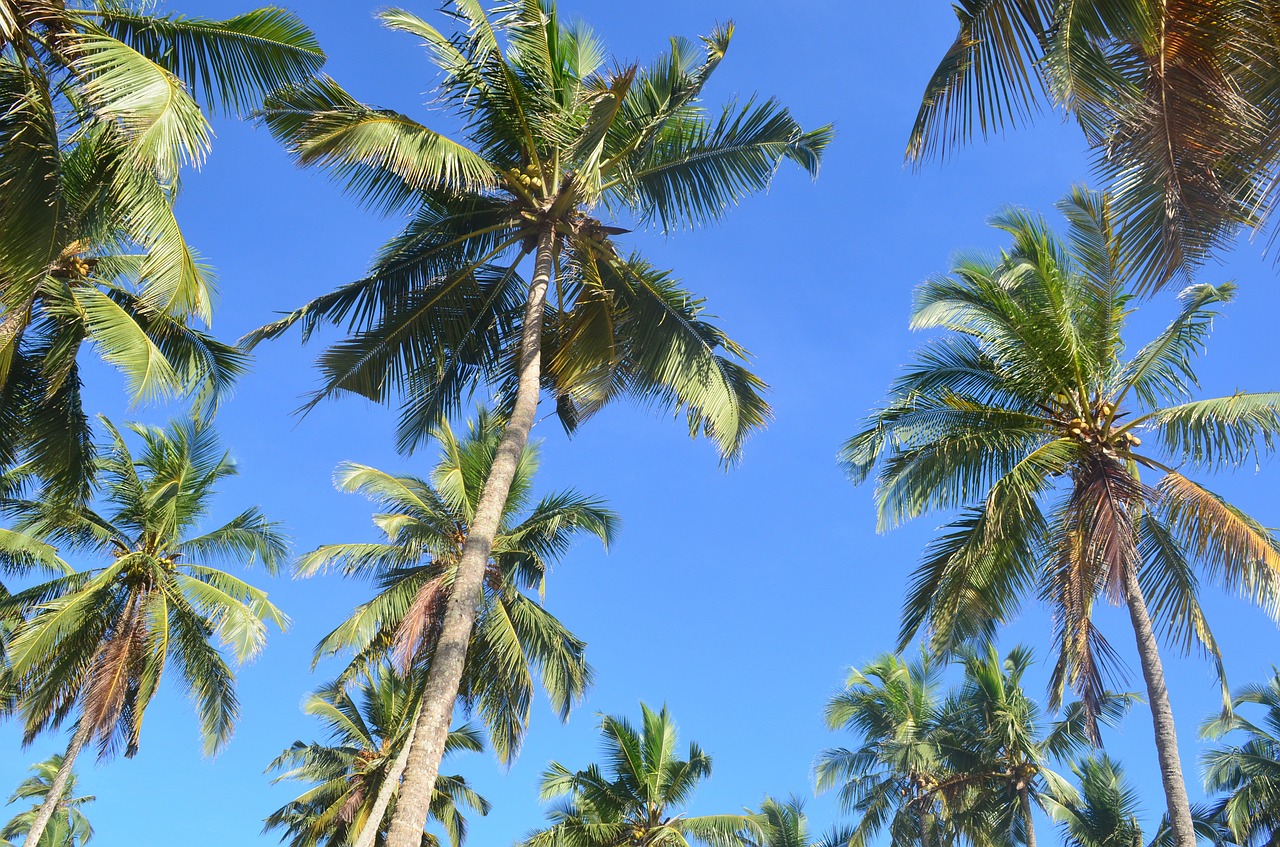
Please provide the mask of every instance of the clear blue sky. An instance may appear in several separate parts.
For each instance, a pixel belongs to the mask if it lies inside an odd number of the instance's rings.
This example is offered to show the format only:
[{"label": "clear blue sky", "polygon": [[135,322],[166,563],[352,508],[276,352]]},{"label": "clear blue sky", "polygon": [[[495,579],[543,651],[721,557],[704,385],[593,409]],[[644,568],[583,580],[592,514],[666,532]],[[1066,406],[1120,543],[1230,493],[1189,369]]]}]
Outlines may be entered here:
[{"label": "clear blue sky", "polygon": [[[1043,210],[1088,172],[1079,132],[1050,114],[1033,127],[959,152],[947,166],[914,174],[902,168],[902,151],[924,81],[954,36],[954,16],[944,0],[862,3],[839,0],[649,0],[643,3],[562,0],[562,12],[590,20],[620,58],[652,58],[673,34],[694,36],[731,17],[739,29],[708,96],[712,101],[756,91],[783,99],[807,126],[834,120],[839,130],[816,185],[785,168],[768,196],[756,197],[714,229],[691,234],[625,236],[659,266],[673,268],[756,358],[757,370],[771,385],[776,422],[750,443],[740,468],[723,472],[709,443],[689,441],[682,423],[627,405],[608,410],[570,442],[551,418],[534,428],[544,443],[542,486],[599,493],[624,517],[618,545],[607,557],[589,543],[576,549],[549,581],[548,604],[587,643],[599,683],[565,727],[539,702],[524,754],[506,774],[486,755],[454,761],[495,805],[490,817],[473,821],[471,846],[504,847],[543,819],[535,784],[548,759],[581,767],[597,752],[595,712],[637,714],[639,701],[669,704],[686,734],[713,754],[716,772],[693,806],[703,812],[736,810],[769,794],[811,794],[810,767],[818,750],[846,740],[823,730],[820,710],[849,667],[893,647],[906,577],[939,518],[877,536],[869,488],[855,489],[840,476],[834,455],[919,341],[905,327],[912,287],[959,250],[995,248],[1001,241],[984,219],[1005,202]],[[309,673],[311,646],[368,592],[335,576],[299,581],[253,576],[295,620],[239,678],[244,717],[228,750],[214,761],[202,760],[191,705],[171,689],[149,711],[138,758],[82,768],[100,847],[267,845],[259,821],[297,789],[268,786],[263,767],[292,740],[317,738],[317,726],[298,711],[299,700],[336,667]],[[180,212],[191,239],[221,271],[222,303],[214,330],[228,340],[357,275],[398,222],[367,216],[318,173],[297,172],[264,131],[222,120],[210,162],[186,181]],[[223,489],[227,515],[253,502],[288,525],[300,552],[327,542],[372,539],[367,502],[332,491],[333,465],[347,459],[423,474],[435,460],[432,448],[405,459],[392,450],[392,414],[354,399],[327,403],[301,422],[290,414],[316,379],[309,363],[320,346],[301,348],[294,336],[265,347],[218,423],[244,474]],[[379,29],[370,2],[317,0],[299,8],[331,56],[327,70],[360,98],[426,119],[432,71],[413,39]],[[1241,295],[1218,326],[1202,370],[1206,391],[1269,390],[1279,385],[1274,344],[1280,287],[1259,245],[1245,245],[1227,264],[1206,269],[1204,281],[1238,280]],[[1261,678],[1278,652],[1277,629],[1261,612],[1210,591],[1207,606],[1236,684]],[[1196,772],[1196,727],[1217,701],[1209,664],[1168,656],[1168,673],[1186,764]],[[1106,739],[1141,787],[1151,829],[1163,806],[1144,707]],[[1271,525],[1280,524],[1275,464],[1214,483]],[[50,736],[23,752],[14,726],[0,726],[0,793],[17,784],[26,766],[64,745]],[[92,404],[111,415],[163,419],[163,410],[125,411],[119,379],[95,368]],[[1004,641],[1027,640],[1047,656],[1047,614],[1032,604]],[[1106,609],[1102,625],[1133,667],[1131,687],[1141,686],[1126,616]],[[223,17],[249,8],[248,0],[175,0],[163,8]],[[1174,310],[1172,292],[1142,306],[1134,328],[1147,333]],[[838,819],[829,797],[808,804],[816,828]],[[423,16],[436,13],[431,0],[409,6]]]}]

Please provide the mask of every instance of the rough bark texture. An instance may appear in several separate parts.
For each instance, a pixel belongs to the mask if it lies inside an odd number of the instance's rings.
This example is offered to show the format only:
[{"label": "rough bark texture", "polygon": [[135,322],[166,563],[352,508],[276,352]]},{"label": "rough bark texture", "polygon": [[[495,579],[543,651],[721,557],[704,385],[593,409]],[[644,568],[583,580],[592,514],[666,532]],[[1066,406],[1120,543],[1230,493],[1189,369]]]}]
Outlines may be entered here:
[{"label": "rough bark texture", "polygon": [[59,769],[48,792],[35,817],[23,843],[24,847],[35,847],[63,798],[69,778],[73,770],[75,761],[81,749],[87,741],[91,730],[91,725],[88,721],[80,720],[65,753],[62,765]]},{"label": "rough bark texture", "polygon": [[1138,650],[1153,721],[1157,753],[1175,847],[1196,847],[1196,838],[1179,753],[1174,721],[1156,640],[1151,622],[1134,568],[1125,568],[1125,582],[1126,600],[1135,632]]},{"label": "rough bark texture", "polygon": [[414,722],[381,785],[372,809],[354,847],[373,847],[382,824],[386,811],[407,766],[409,754],[416,734],[416,724],[422,710],[422,701],[420,701],[414,716]]},{"label": "rough bark texture", "polygon": [[553,264],[554,232],[549,226],[539,237],[533,275],[526,304],[519,355],[519,383],[510,419],[497,449],[466,540],[444,616],[442,629],[424,687],[423,705],[415,726],[415,735],[387,841],[387,847],[421,847],[421,841],[463,671],[466,652],[481,599],[484,574],[520,456],[527,443],[540,396],[540,346],[545,300]]},{"label": "rough bark texture", "polygon": [[1024,787],[1019,790],[1019,799],[1025,832],[1025,843],[1026,847],[1036,847],[1036,842],[1032,807],[1028,789]]}]

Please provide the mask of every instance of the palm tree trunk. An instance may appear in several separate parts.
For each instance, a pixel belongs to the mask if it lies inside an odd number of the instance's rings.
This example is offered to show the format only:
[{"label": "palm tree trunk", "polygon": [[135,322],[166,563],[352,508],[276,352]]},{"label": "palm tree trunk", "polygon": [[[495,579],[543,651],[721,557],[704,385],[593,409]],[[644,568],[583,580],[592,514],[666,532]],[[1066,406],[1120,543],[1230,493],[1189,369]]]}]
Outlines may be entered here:
[{"label": "palm tree trunk", "polygon": [[1025,786],[1018,791],[1025,832],[1025,843],[1026,847],[1036,847],[1036,842],[1031,802],[1028,789]]},{"label": "palm tree trunk", "polygon": [[1131,566],[1124,569],[1126,599],[1134,630],[1154,726],[1157,753],[1175,847],[1196,847],[1196,838],[1179,753],[1173,716],[1153,628],[1135,571]]},{"label": "palm tree trunk", "polygon": [[922,804],[920,815],[921,847],[930,847],[929,818],[928,806]]},{"label": "palm tree trunk", "polygon": [[410,728],[393,762],[380,787],[373,806],[354,847],[373,847],[387,809],[405,770],[416,733],[418,719],[422,711],[423,700],[420,700],[413,717],[414,723]]},{"label": "palm tree trunk", "polygon": [[67,783],[73,770],[75,761],[81,749],[88,740],[91,730],[91,723],[82,719],[78,723],[64,755],[63,761],[34,819],[23,843],[24,847],[36,847],[42,835],[63,799]]},{"label": "palm tree trunk", "polygon": [[387,847],[421,847],[421,841],[463,671],[466,652],[482,596],[483,578],[515,472],[533,424],[540,393],[541,335],[546,295],[552,272],[555,232],[549,225],[539,236],[522,329],[517,392],[507,427],[499,444],[464,545],[453,586],[445,610],[442,629],[424,686],[422,707],[415,725],[415,742],[410,748],[406,770],[387,840]]}]

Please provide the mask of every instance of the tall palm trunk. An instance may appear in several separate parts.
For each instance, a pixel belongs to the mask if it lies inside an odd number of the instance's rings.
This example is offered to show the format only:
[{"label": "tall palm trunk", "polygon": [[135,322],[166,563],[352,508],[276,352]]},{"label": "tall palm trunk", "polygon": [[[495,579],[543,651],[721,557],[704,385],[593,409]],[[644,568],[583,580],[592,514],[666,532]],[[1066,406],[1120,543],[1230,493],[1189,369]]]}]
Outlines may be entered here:
[{"label": "tall palm trunk", "polygon": [[1157,753],[1175,847],[1196,847],[1196,838],[1179,753],[1172,710],[1170,704],[1157,644],[1148,612],[1135,571],[1131,566],[1124,569],[1126,601],[1133,625],[1154,726]]},{"label": "tall palm trunk", "polygon": [[354,847],[373,847],[387,809],[405,771],[416,734],[417,722],[424,706],[421,698],[412,718],[414,722],[411,726],[379,789],[373,807],[357,840]]},{"label": "tall palm trunk", "polygon": [[91,732],[91,725],[89,721],[81,719],[78,723],[64,755],[63,761],[34,819],[23,843],[24,847],[36,847],[42,835],[63,799],[67,783],[73,770],[75,761],[80,751],[88,739]]},{"label": "tall palm trunk", "polygon": [[540,394],[541,336],[546,295],[552,271],[555,233],[548,225],[539,237],[520,341],[518,387],[509,422],[498,446],[467,535],[444,616],[442,629],[423,689],[423,704],[415,725],[415,734],[386,847],[420,847],[464,666],[466,652],[482,596],[483,578],[513,479],[532,426]]},{"label": "tall palm trunk", "polygon": [[1024,786],[1018,789],[1019,799],[1025,833],[1025,843],[1026,847],[1036,847],[1036,842],[1031,802],[1028,788]]}]

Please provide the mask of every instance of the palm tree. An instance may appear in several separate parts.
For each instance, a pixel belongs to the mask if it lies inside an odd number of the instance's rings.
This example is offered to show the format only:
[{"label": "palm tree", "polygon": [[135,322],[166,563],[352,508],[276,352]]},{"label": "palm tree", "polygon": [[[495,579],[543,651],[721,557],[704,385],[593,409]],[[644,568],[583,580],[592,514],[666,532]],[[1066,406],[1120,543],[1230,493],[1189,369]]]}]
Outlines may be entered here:
[{"label": "palm tree", "polygon": [[126,757],[136,754],[143,717],[170,662],[195,702],[207,753],[213,753],[228,741],[239,713],[232,672],[216,643],[225,644],[240,663],[258,654],[265,642],[268,622],[285,628],[288,619],[268,601],[266,593],[214,566],[220,562],[244,564],[259,560],[273,573],[288,556],[286,541],[278,526],[251,507],[212,531],[195,534],[211,506],[218,482],[236,473],[236,467],[209,425],[187,419],[162,428],[134,425],[129,428],[143,443],[143,452],[135,458],[119,431],[102,419],[111,438],[97,468],[103,482],[100,512],[88,506],[67,507],[39,496],[0,503],[16,521],[16,530],[34,539],[102,559],[104,563],[19,591],[5,600],[0,616],[19,619],[8,646],[10,664],[0,677],[0,690],[13,689],[28,743],[44,730],[58,728],[74,715],[74,729],[62,765],[24,843],[35,847],[62,795],[81,747],[96,740],[101,758],[123,747]]},{"label": "palm tree", "polygon": [[[1018,210],[1003,211],[992,223],[1012,236],[1013,248],[994,259],[967,256],[957,261],[952,275],[931,279],[917,288],[912,327],[949,331],[919,351],[882,406],[847,444],[842,457],[855,483],[876,471],[881,527],[889,527],[933,510],[962,509],[927,550],[910,586],[900,635],[904,645],[927,624],[933,646],[943,651],[1009,620],[1035,588],[1052,608],[1059,656],[1050,686],[1055,708],[1068,684],[1081,696],[1093,738],[1107,669],[1118,659],[1091,618],[1098,596],[1127,605],[1134,628],[1177,845],[1191,847],[1194,838],[1155,628],[1184,650],[1200,647],[1213,657],[1223,677],[1221,657],[1197,598],[1200,576],[1276,611],[1280,544],[1259,522],[1173,468],[1214,471],[1232,469],[1274,449],[1280,432],[1280,393],[1239,393],[1226,397],[1193,401],[1193,360],[1207,338],[1215,305],[1231,300],[1233,286],[1196,285],[1183,291],[1181,311],[1161,334],[1126,359],[1121,335],[1130,300],[1122,288],[1128,268],[1119,261],[1108,199],[1079,189],[1060,204],[1071,225],[1065,244],[1038,218]],[[1144,448],[1139,433],[1148,433],[1161,451]],[[1160,474],[1153,485],[1142,474]]]},{"label": "palm tree", "polygon": [[[75,777],[73,773],[66,781],[62,797],[38,844],[28,842],[34,847],[79,847],[89,842],[93,834],[93,829],[82,808],[96,799],[91,795],[75,796]],[[0,846],[13,847],[10,840],[28,833],[40,808],[47,797],[63,763],[63,755],[55,754],[48,759],[33,766],[34,775],[21,783],[8,803],[35,800],[36,804],[14,817],[0,832]]]},{"label": "palm tree", "polygon": [[[317,645],[316,658],[347,651],[355,654],[344,680],[390,658],[405,674],[416,668],[431,668],[439,655],[443,611],[455,587],[459,563],[478,508],[481,493],[503,435],[504,421],[481,409],[466,438],[458,439],[446,423],[433,431],[442,453],[430,480],[407,476],[393,476],[367,466],[348,464],[339,467],[336,482],[341,490],[366,494],[380,506],[375,521],[386,537],[384,542],[325,545],[299,559],[298,574],[309,576],[329,567],[376,580],[379,591]],[[479,712],[498,758],[509,765],[518,751],[528,726],[536,672],[553,706],[564,720],[590,684],[592,672],[584,657],[584,644],[527,592],[544,593],[547,571],[581,533],[593,534],[607,546],[616,528],[616,516],[597,499],[566,490],[533,501],[531,487],[538,463],[536,447],[527,443],[516,469],[485,575],[482,600],[459,690],[465,703]],[[397,781],[426,735],[415,727],[404,744],[405,759],[392,767]],[[362,843],[368,847],[373,831],[368,829]],[[380,805],[390,801],[389,788]],[[419,714],[427,707],[415,701]]]},{"label": "palm tree", "polygon": [[849,829],[837,829],[816,840],[811,836],[808,819],[803,810],[804,804],[803,799],[792,796],[785,803],[769,796],[765,798],[750,824],[738,836],[741,847],[832,847],[848,843]]},{"label": "palm tree", "polygon": [[210,324],[215,293],[209,268],[186,241],[174,212],[181,168],[202,163],[212,134],[204,110],[251,111],[270,89],[311,76],[325,59],[309,30],[293,15],[270,6],[223,21],[150,14],[139,4],[109,1],[70,4],[40,0],[6,0],[0,10],[0,433],[0,468],[28,460],[53,485],[45,492],[82,501],[88,496],[93,468],[90,421],[82,409],[79,352],[88,343],[125,375],[133,401],[172,395],[200,398],[210,408],[245,368],[244,352],[211,339],[196,323]]},{"label": "palm tree", "polygon": [[950,783],[955,775],[947,769],[946,752],[938,728],[945,706],[940,691],[940,667],[925,653],[911,663],[894,654],[882,655],[862,669],[851,669],[845,687],[826,704],[825,717],[829,730],[846,729],[861,740],[857,748],[831,748],[820,753],[814,770],[817,791],[837,790],[841,810],[858,814],[860,820],[842,841],[849,847],[862,847],[887,826],[894,845],[918,844],[922,847],[940,847],[953,842],[957,831],[951,820],[956,793],[938,789]]},{"label": "palm tree", "polygon": [[960,31],[927,84],[907,149],[907,159],[919,162],[966,141],[976,132],[986,135],[1030,120],[1043,104],[1075,116],[1094,151],[1098,171],[1111,185],[1123,231],[1121,247],[1143,285],[1162,286],[1181,274],[1184,278],[1216,249],[1232,246],[1241,223],[1260,227],[1276,211],[1278,195],[1272,190],[1280,165],[1280,146],[1276,145],[1280,103],[1273,94],[1280,81],[1280,43],[1271,24],[1280,10],[1275,1],[1182,0],[1178,2],[1091,0],[1063,3],[1046,0],[965,0],[955,6]]},{"label": "palm tree", "polygon": [[[296,742],[271,763],[269,770],[282,772],[273,782],[296,781],[314,784],[298,797],[266,818],[265,831],[280,828],[291,847],[340,847],[355,843],[356,834],[365,830],[382,784],[390,777],[392,766],[410,731],[417,708],[415,690],[421,686],[384,664],[373,675],[360,678],[353,691],[338,683],[327,685],[304,701],[303,712],[321,718],[331,738],[330,744]],[[472,790],[461,776],[440,776],[430,814],[445,827],[450,847],[461,847],[466,835],[466,822],[458,807],[462,805],[484,816],[491,805]],[[447,751],[482,751],[483,745],[475,730],[466,726],[451,731]],[[384,843],[389,817],[386,809],[377,827],[379,845]],[[435,838],[424,832],[421,847],[439,847]]]},{"label": "palm tree", "polygon": [[[385,247],[369,275],[310,303],[247,339],[256,343],[301,322],[305,336],[322,323],[346,324],[352,334],[321,354],[322,385],[314,400],[347,391],[381,402],[401,391],[400,447],[410,449],[480,384],[496,388],[510,419],[470,531],[433,665],[419,728],[425,744],[413,755],[390,847],[411,847],[421,829],[481,595],[485,564],[544,387],[553,395],[561,422],[571,430],[615,397],[628,396],[687,412],[691,433],[704,432],[729,459],[767,418],[762,382],[738,361],[746,352],[702,316],[702,302],[637,254],[622,255],[615,237],[627,231],[609,218],[676,229],[717,219],[743,197],[766,188],[784,158],[815,175],[831,129],[805,132],[778,101],[750,99],[708,114],[698,96],[728,47],[733,27],[720,27],[698,47],[680,38],[649,68],[608,64],[605,49],[585,25],[563,26],[551,0],[512,0],[488,15],[479,0],[454,0],[451,16],[459,29],[448,35],[403,10],[382,12],[383,23],[422,39],[443,74],[438,97],[465,123],[469,147],[393,111],[363,105],[326,77],[285,91],[269,101],[262,119],[303,164],[325,167],[374,208],[412,212],[407,228]],[[526,283],[517,273],[530,255],[533,273]]]},{"label": "palm tree", "polygon": [[1251,720],[1236,712],[1207,722],[1201,734],[1218,739],[1231,732],[1244,736],[1241,742],[1214,747],[1203,755],[1206,789],[1226,795],[1220,804],[1223,821],[1240,844],[1274,844],[1280,836],[1280,673],[1263,684],[1246,686],[1236,693],[1232,704],[1236,708],[1248,705],[1264,708],[1260,721]]},{"label": "palm tree", "polygon": [[[1078,701],[1067,706],[1062,719],[1046,724],[1039,707],[1022,686],[1023,677],[1034,661],[1030,649],[1017,645],[1002,661],[992,643],[981,649],[963,650],[964,680],[960,691],[945,703],[938,725],[948,769],[953,773],[952,782],[977,789],[974,807],[965,813],[993,839],[1036,846],[1032,805],[1042,805],[1045,792],[1060,792],[1066,781],[1049,766],[1052,760],[1066,760],[1088,744],[1084,709]],[[1100,718],[1110,725],[1120,720],[1135,696],[1107,694],[1102,702]]]},{"label": "palm tree", "polygon": [[677,727],[665,706],[657,713],[642,704],[642,726],[638,729],[623,717],[601,716],[604,768],[595,763],[575,772],[553,761],[543,773],[541,799],[561,801],[549,812],[550,826],[531,834],[524,842],[525,847],[618,847],[622,845],[674,845],[684,847],[694,842],[721,847],[739,843],[739,834],[745,830],[758,838],[765,835],[756,817],[750,814],[686,815],[680,810],[690,801],[700,781],[711,775],[711,758],[691,741],[684,759],[679,758]]}]

